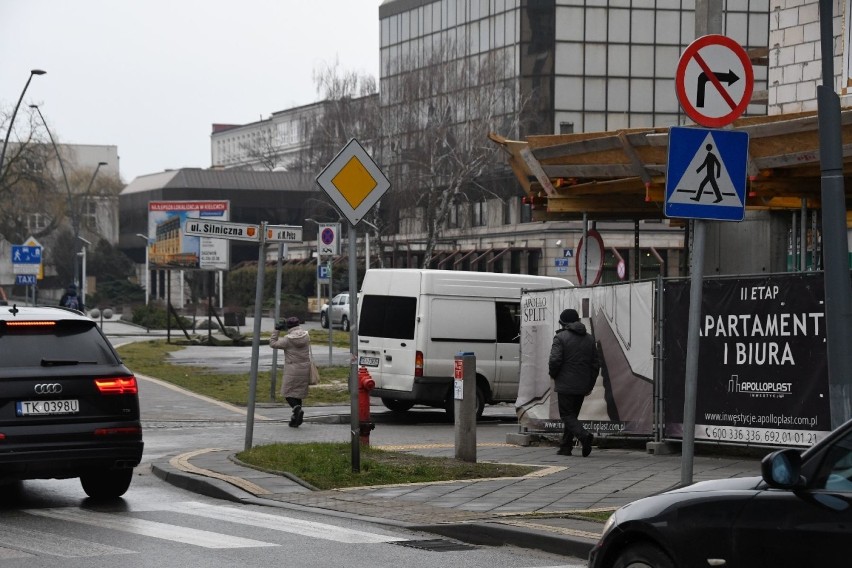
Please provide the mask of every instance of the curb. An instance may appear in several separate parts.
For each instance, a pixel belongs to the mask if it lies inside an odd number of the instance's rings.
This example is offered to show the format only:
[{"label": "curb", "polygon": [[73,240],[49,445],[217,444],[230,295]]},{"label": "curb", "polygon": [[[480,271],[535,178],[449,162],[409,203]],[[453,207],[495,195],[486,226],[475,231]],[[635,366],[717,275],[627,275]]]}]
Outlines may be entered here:
[{"label": "curb", "polygon": [[494,546],[510,545],[522,548],[533,549],[555,554],[580,558],[588,558],[589,554],[597,541],[580,537],[563,535],[549,534],[539,531],[517,527],[509,527],[498,523],[486,522],[468,523],[416,526],[408,527],[414,530],[423,531],[451,538],[475,545]]},{"label": "curb", "polygon": [[[487,521],[418,525],[375,517],[295,505],[291,506],[296,509],[313,511],[317,513],[356,519],[439,535],[473,545],[490,546],[512,545],[522,548],[533,549],[560,555],[587,558],[597,540],[575,535],[559,534]],[[151,470],[155,476],[172,485],[191,492],[240,504],[249,503],[268,506],[284,506],[289,508],[290,504],[284,503],[245,491],[225,481],[183,471],[167,461],[151,463]]]}]

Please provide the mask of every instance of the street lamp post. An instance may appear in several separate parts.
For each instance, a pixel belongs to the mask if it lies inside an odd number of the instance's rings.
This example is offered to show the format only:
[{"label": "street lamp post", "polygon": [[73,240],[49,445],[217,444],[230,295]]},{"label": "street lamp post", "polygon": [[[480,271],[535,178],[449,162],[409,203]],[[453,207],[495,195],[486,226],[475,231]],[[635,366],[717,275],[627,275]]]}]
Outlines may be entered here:
[{"label": "street lamp post", "polygon": [[6,151],[16,115],[26,91],[34,75],[44,75],[46,71],[38,69],[31,70],[27,81],[23,89],[11,116],[7,129],[2,150],[0,150],[0,179],[2,179],[3,165]]},{"label": "street lamp post", "polygon": [[[77,240],[81,240],[90,245],[91,243],[79,235],[80,229],[80,220],[81,210],[79,208],[73,210],[72,215],[72,223],[74,230],[74,237],[75,249],[77,245]],[[97,164],[97,165],[90,179],[83,195],[85,202],[100,168],[107,165],[107,163],[102,161]],[[85,247],[83,247],[83,264],[85,268]],[[77,266],[75,262],[75,280],[77,280]],[[82,276],[85,281],[85,269]]]},{"label": "street lamp post", "polygon": [[80,290],[81,290],[81,309],[85,310],[86,303],[86,294],[87,288],[86,283],[87,279],[86,274],[86,245],[91,246],[91,242],[82,237],[78,236],[77,238],[84,243],[81,252],[76,254],[81,255],[82,261],[82,278]]},{"label": "street lamp post", "polygon": [[146,241],[145,254],[145,282],[144,286],[145,292],[145,305],[147,306],[149,303],[149,283],[150,279],[149,268],[149,255],[150,241],[148,236],[137,232],[136,236]]}]

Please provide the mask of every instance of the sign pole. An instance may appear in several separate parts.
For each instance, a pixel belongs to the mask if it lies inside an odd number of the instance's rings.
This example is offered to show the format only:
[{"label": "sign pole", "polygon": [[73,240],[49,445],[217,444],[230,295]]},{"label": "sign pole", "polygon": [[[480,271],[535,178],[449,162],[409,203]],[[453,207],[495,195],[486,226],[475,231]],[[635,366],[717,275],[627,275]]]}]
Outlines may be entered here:
[{"label": "sign pole", "polygon": [[350,324],[350,372],[349,381],[351,409],[350,414],[352,466],[352,473],[360,473],[360,447],[359,436],[360,430],[358,400],[358,346],[357,281],[357,235],[355,225],[350,222],[349,229],[349,257],[348,261],[349,269],[349,302]]},{"label": "sign pole", "polygon": [[332,287],[333,282],[332,275],[332,260],[333,258],[330,254],[327,261],[328,275],[328,299],[329,297],[328,305],[329,305],[327,313],[328,333],[328,363],[330,367],[332,364],[333,338],[332,312],[333,308],[332,303],[333,296]]},{"label": "sign pole", "polygon": [[251,368],[247,407],[245,448],[246,452],[252,448],[253,425],[255,412],[258,366],[259,344],[260,340],[265,262],[266,226],[266,222],[262,222],[259,237],[257,275],[253,331]]},{"label": "sign pole", "polygon": [[[280,301],[282,273],[282,263],[287,247],[287,243],[278,243],[278,253],[276,269],[275,299],[274,306],[274,320],[276,324],[280,319]],[[275,399],[277,375],[277,349],[273,349],[271,370],[270,377],[270,398],[273,402]]]}]

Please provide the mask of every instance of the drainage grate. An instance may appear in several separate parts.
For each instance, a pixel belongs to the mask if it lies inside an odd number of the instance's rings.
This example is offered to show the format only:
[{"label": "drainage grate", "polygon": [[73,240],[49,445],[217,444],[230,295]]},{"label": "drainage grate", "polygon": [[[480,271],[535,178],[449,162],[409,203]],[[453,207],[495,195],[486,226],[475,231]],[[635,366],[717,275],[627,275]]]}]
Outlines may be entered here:
[{"label": "drainage grate", "polygon": [[399,541],[392,543],[397,545],[430,551],[440,552],[457,551],[473,550],[477,548],[471,545],[443,539],[431,539],[427,540],[421,540]]}]

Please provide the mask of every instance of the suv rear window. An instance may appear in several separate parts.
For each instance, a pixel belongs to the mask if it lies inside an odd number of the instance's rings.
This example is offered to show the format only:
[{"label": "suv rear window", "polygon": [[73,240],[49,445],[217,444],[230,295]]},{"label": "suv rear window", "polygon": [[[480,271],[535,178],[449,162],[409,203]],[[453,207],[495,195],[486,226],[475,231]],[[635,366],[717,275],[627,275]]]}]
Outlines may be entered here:
[{"label": "suv rear window", "polygon": [[358,334],[362,336],[377,337],[396,339],[414,339],[415,320],[417,299],[412,297],[365,295],[359,316],[359,325]]},{"label": "suv rear window", "polygon": [[[81,364],[79,363],[115,364],[119,362],[112,349],[92,321],[75,320],[52,322],[35,322],[31,325],[10,325],[18,322],[0,322],[0,353],[2,353],[2,367],[25,367]],[[33,341],[33,336],[38,336],[38,341]]]}]

